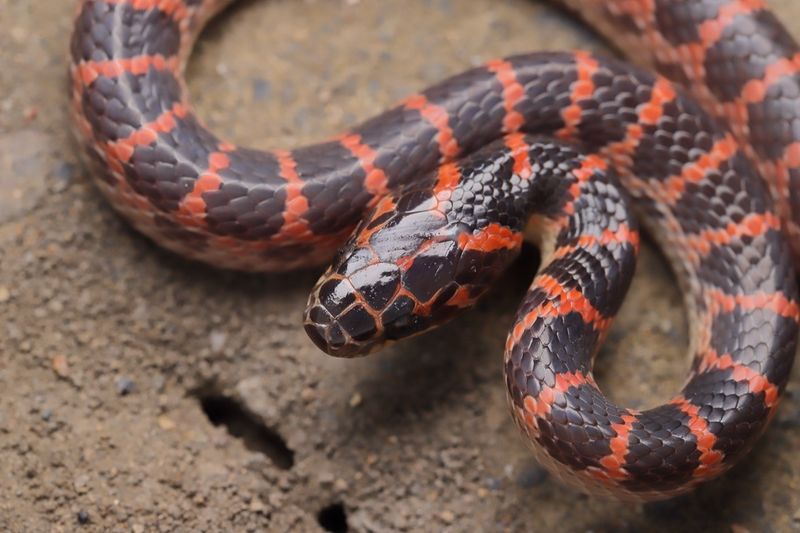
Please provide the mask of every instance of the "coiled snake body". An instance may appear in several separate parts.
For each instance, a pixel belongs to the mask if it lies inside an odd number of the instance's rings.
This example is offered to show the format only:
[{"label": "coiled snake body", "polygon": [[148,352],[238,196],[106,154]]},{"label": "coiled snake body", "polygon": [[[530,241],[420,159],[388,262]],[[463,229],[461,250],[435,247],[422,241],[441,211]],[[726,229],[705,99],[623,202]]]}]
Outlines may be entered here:
[{"label": "coiled snake body", "polygon": [[[352,356],[433,327],[473,304],[517,256],[524,236],[539,242],[544,261],[518,312],[505,347],[505,377],[514,418],[543,463],[581,488],[629,499],[657,499],[680,493],[725,471],[751,447],[774,413],[791,371],[800,317],[791,254],[784,235],[800,236],[792,215],[800,211],[800,50],[760,0],[569,0],[564,2],[626,50],[635,50],[667,78],[582,52],[530,54],[492,61],[412,96],[399,105],[332,140],[308,147],[264,152],[233,146],[206,130],[189,107],[182,77],[183,65],[202,26],[228,0],[82,0],[79,5],[71,47],[72,107],[75,125],[102,192],[136,228],[160,244],[185,256],[227,268],[275,272],[334,260],[313,291],[305,316],[306,330],[317,345],[333,355]],[[633,273],[640,235],[628,205],[636,210],[669,260],[684,290],[690,314],[692,369],[682,392],[666,404],[641,412],[616,406],[603,396],[592,379],[591,362],[621,303]],[[700,105],[669,79],[689,89]]]}]

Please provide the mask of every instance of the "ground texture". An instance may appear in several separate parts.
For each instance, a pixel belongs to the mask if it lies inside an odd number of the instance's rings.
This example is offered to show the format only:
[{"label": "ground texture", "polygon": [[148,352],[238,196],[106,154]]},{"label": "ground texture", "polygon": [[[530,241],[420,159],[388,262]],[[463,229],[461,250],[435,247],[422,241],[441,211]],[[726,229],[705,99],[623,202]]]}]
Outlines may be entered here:
[{"label": "ground texture", "polygon": [[[501,375],[502,344],[514,311],[535,267],[535,256],[529,255],[477,309],[445,328],[363,360],[339,361],[320,354],[301,331],[300,315],[317,272],[283,276],[253,276],[213,270],[163,252],[132,231],[105,205],[80,165],[68,128],[64,62],[74,2],[58,0],[0,0],[0,397],[0,530],[21,531],[343,531],[503,531],[800,530],[800,371],[770,431],[746,461],[722,479],[676,501],[640,506],[597,501],[568,490],[546,475],[529,455],[508,415]],[[426,85],[495,56],[538,49],[603,48],[603,44],[567,16],[532,0],[263,0],[242,2],[206,31],[190,67],[190,89],[203,118],[224,137],[259,147],[294,145],[330,136]],[[659,255],[646,247],[632,293],[599,361],[598,381],[615,399],[637,408],[655,404],[679,389],[685,367],[686,326],[681,298]],[[774,0],[773,6],[796,34],[800,34],[800,3]]]}]

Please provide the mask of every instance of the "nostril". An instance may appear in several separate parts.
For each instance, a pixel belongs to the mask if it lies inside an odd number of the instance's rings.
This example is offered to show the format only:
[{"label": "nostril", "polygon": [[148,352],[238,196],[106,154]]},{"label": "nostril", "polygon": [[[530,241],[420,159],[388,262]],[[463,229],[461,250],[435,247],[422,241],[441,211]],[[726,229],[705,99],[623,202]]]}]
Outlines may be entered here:
[{"label": "nostril", "polygon": [[319,349],[327,353],[333,355],[340,355],[339,351],[347,345],[347,338],[337,323],[330,323],[333,319],[325,313],[328,318],[327,323],[321,323],[313,320],[307,320],[304,325],[304,329],[309,337]]},{"label": "nostril", "polygon": [[325,336],[325,327],[319,324],[307,322],[304,326],[305,331],[314,344],[323,351],[329,352],[328,342]]}]

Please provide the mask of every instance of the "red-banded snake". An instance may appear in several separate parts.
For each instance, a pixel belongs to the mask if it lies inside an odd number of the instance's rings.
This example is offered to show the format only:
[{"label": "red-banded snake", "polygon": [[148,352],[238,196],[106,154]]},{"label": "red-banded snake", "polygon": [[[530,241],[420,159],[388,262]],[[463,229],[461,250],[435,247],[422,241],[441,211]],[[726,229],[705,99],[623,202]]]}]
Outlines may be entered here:
[{"label": "red-banded snake", "polygon": [[[633,50],[665,77],[588,53],[536,53],[492,61],[412,96],[394,108],[327,142],[289,150],[259,151],[233,146],[206,130],[188,104],[182,69],[203,24],[231,0],[84,0],[79,3],[70,49],[73,121],[101,192],[137,229],[171,251],[224,268],[277,272],[334,260],[313,291],[305,315],[305,328],[318,347],[334,355],[353,356],[434,327],[472,305],[515,259],[525,237],[538,242],[544,261],[519,309],[505,347],[505,379],[514,418],[543,464],[579,487],[628,499],[657,499],[677,494],[724,472],[749,450],[774,414],[791,371],[800,316],[788,234],[800,258],[800,180],[800,48],[760,0],[565,0],[568,5],[624,50]],[[599,391],[592,377],[592,360],[630,284],[640,240],[634,210],[667,257],[683,289],[690,314],[692,368],[684,389],[666,404],[641,412],[616,406]]]}]

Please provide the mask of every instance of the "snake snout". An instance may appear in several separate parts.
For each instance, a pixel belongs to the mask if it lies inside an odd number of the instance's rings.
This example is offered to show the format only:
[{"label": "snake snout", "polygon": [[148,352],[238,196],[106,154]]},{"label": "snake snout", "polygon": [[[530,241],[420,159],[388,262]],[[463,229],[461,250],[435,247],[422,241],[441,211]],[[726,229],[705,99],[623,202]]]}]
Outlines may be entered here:
[{"label": "snake snout", "polygon": [[361,301],[360,295],[349,280],[325,275],[310,296],[304,319],[304,327],[311,340],[323,351],[336,357],[351,357],[365,355],[383,346],[383,339],[379,332],[379,317]]}]

